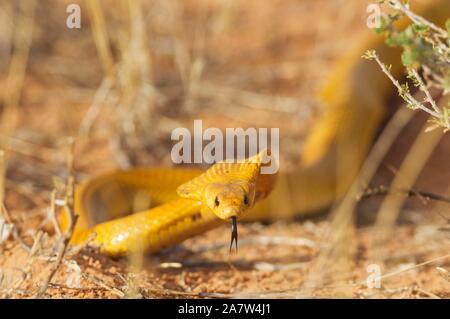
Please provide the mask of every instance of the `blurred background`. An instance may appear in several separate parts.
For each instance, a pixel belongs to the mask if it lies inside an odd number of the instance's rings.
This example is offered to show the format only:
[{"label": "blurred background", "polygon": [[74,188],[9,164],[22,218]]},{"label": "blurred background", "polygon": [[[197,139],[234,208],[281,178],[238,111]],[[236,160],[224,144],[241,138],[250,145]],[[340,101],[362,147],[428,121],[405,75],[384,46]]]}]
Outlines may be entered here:
[{"label": "blurred background", "polygon": [[[366,25],[368,0],[274,0],[270,1],[204,0],[115,0],[93,1],[39,0],[3,0],[0,4],[0,148],[6,152],[2,160],[6,176],[2,181],[5,190],[5,205],[25,235],[34,237],[38,228],[48,229],[47,210],[55,176],[67,177],[67,138],[76,138],[74,154],[75,175],[78,181],[109,169],[148,165],[172,166],[170,132],[177,127],[192,127],[193,119],[203,119],[205,127],[280,127],[281,170],[290,170],[298,164],[305,137],[325,109],[317,98],[321,86],[335,63],[353,47],[359,37],[369,32]],[[117,274],[128,273],[127,263],[108,260],[95,254],[72,258],[81,270],[91,275],[82,279],[83,291],[67,289],[65,282],[67,274],[58,274],[61,287],[50,287],[51,296],[121,297],[119,293],[101,287],[92,276],[110,287],[126,287],[144,296],[175,296],[179,293],[265,291],[298,288],[308,272],[308,264],[319,251],[322,235],[330,225],[324,216],[320,220],[305,222],[279,222],[266,225],[256,223],[243,226],[242,237],[309,238],[314,245],[297,245],[287,240],[277,244],[243,247],[239,255],[230,257],[227,250],[207,246],[217,238],[228,239],[228,227],[222,228],[215,234],[189,240],[184,247],[150,259],[140,274],[140,287],[127,278],[120,280]],[[390,249],[398,254],[390,269],[398,270],[439,255],[448,245],[448,236],[436,235],[435,230],[448,222],[441,215],[449,210],[443,205],[433,211],[419,199],[411,199],[404,221],[406,225],[427,224],[430,220],[438,225],[422,229],[406,228],[398,230],[403,243],[411,240],[409,248],[398,248],[398,241],[391,243]],[[438,145],[417,183],[420,189],[448,195],[450,142],[446,136]],[[409,124],[383,163],[373,183],[378,186],[392,180],[412,142],[426,120],[420,113]],[[449,297],[448,281],[441,279],[433,267],[423,277],[400,279],[392,295],[413,297],[422,293],[414,287],[428,281],[432,272],[430,294]],[[363,229],[353,243],[360,258],[352,272],[353,280],[364,278],[367,235]],[[7,268],[28,260],[11,242],[10,252],[0,258],[0,266]],[[81,28],[68,29],[66,9],[72,3],[81,7]],[[380,206],[380,198],[369,198],[360,210],[372,221],[371,214]],[[40,278],[33,275],[30,283],[21,283],[23,291],[32,288]],[[163,263],[185,261],[184,268],[161,267]],[[328,288],[318,293],[329,296],[340,295]],[[392,107],[400,104],[393,89]],[[362,292],[352,290],[353,296],[368,297]],[[415,254],[408,255],[415,246],[422,247]],[[240,272],[227,265],[231,259]],[[3,286],[8,287],[15,283],[12,279]]]},{"label": "blurred background", "polygon": [[[273,1],[269,3],[230,1],[113,1],[81,2],[81,29],[68,29],[66,7],[74,1],[40,1],[37,5],[30,1],[3,1],[1,12],[1,60],[2,81],[5,85],[11,70],[14,51],[21,55],[15,66],[19,72],[11,75],[9,81],[15,83],[8,94],[18,96],[14,102],[21,107],[15,120],[17,125],[16,137],[41,145],[54,146],[59,137],[73,136],[79,132],[97,145],[96,150],[79,149],[85,158],[78,163],[80,170],[84,170],[86,162],[99,168],[106,168],[104,162],[122,166],[153,163],[170,164],[168,149],[172,129],[179,126],[192,127],[192,118],[203,119],[206,124],[217,127],[283,127],[281,132],[288,142],[284,149],[298,157],[302,138],[321,108],[314,97],[333,62],[348,50],[357,34],[365,30],[365,4],[361,1]],[[106,143],[116,149],[113,155],[106,153],[93,164],[89,157],[102,155],[98,147]]]}]

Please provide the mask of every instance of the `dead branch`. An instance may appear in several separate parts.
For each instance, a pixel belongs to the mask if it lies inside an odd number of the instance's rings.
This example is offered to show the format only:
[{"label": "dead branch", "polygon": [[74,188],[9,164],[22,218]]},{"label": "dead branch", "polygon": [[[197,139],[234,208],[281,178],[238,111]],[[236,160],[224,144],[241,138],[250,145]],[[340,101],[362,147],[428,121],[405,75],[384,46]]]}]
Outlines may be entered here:
[{"label": "dead branch", "polygon": [[359,195],[357,197],[358,200],[361,200],[376,196],[385,196],[389,194],[395,193],[399,193],[407,195],[409,197],[418,197],[426,201],[432,200],[435,201],[439,201],[443,202],[450,203],[450,198],[445,196],[425,191],[421,191],[412,189],[390,188],[384,185],[382,185],[377,187],[368,189],[364,191]]}]

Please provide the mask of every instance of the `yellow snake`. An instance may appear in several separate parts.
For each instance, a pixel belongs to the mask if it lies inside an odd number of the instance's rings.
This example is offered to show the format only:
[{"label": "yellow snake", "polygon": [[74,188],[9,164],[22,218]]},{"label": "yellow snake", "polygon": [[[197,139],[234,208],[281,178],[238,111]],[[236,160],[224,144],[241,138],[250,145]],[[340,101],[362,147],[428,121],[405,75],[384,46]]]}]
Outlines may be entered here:
[{"label": "yellow snake", "polygon": [[[308,214],[327,207],[342,196],[354,178],[384,117],[386,101],[393,92],[392,85],[375,64],[360,58],[367,49],[375,49],[387,65],[391,64],[393,75],[401,76],[400,51],[384,45],[384,38],[370,32],[355,41],[359,44],[336,64],[324,86],[320,97],[327,108],[322,117],[314,127],[306,141],[300,164],[293,172],[281,172],[277,176],[259,174],[262,153],[239,163],[217,163],[207,171],[192,169],[156,167],[138,168],[95,176],[77,187],[75,193],[74,211],[80,216],[71,242],[75,244],[83,243],[93,234],[92,244],[100,247],[101,251],[112,256],[125,255],[135,250],[155,252],[213,228],[231,219],[233,223],[233,239],[237,240],[236,218],[243,218],[247,220],[276,219]],[[439,0],[417,10],[424,16],[441,25],[450,11],[450,0]],[[137,212],[124,218],[124,213]]]}]

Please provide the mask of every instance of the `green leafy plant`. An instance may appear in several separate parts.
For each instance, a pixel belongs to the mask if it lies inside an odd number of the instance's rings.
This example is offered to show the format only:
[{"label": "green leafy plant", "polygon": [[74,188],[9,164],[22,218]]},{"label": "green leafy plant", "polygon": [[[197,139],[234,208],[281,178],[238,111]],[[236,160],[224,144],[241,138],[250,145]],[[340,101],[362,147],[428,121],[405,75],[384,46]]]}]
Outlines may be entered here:
[{"label": "green leafy plant", "polygon": [[[380,1],[380,5],[386,5],[393,9],[394,13],[386,14],[381,17],[379,27],[374,31],[386,36],[386,43],[391,46],[402,48],[402,63],[406,70],[407,77],[415,87],[423,93],[424,98],[419,100],[411,94],[408,82],[402,84],[390,73],[390,66],[384,64],[375,50],[367,51],[363,57],[377,62],[381,69],[389,78],[396,87],[400,95],[411,109],[418,109],[430,114],[430,125],[426,131],[430,131],[437,128],[442,128],[446,131],[450,130],[450,104],[439,106],[431,93],[432,88],[440,92],[442,97],[450,93],[450,19],[446,20],[445,30],[411,11],[408,1],[394,0]],[[410,25],[401,31],[394,26],[396,21],[405,16],[411,21]]]}]

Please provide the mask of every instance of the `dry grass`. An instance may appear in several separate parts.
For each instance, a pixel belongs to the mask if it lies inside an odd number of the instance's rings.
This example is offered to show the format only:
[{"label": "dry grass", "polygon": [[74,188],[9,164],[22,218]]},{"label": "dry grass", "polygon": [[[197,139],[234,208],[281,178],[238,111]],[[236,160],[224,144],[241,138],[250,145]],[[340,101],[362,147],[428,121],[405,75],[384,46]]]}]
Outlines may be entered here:
[{"label": "dry grass", "polygon": [[[323,110],[315,94],[333,64],[364,29],[364,4],[359,1],[276,1],[270,5],[256,1],[166,1],[122,0],[81,2],[83,17],[81,30],[67,30],[61,13],[70,1],[3,1],[0,5],[0,43],[0,59],[9,63],[0,65],[0,82],[3,89],[0,131],[0,201],[5,222],[12,230],[11,237],[0,244],[0,296],[9,298],[36,297],[94,297],[98,298],[153,297],[264,297],[277,298],[300,297],[448,297],[448,236],[436,229],[448,225],[448,219],[421,217],[411,225],[397,225],[398,215],[404,208],[405,194],[389,194],[380,209],[377,226],[394,230],[403,241],[403,247],[394,239],[386,237],[383,247],[385,251],[383,287],[375,291],[365,288],[366,264],[374,261],[375,240],[381,238],[376,227],[360,228],[354,220],[361,213],[359,197],[380,172],[398,136],[407,125],[422,129],[412,119],[415,114],[401,108],[385,127],[362,169],[358,180],[326,220],[280,222],[269,225],[244,225],[239,256],[229,256],[226,243],[218,239],[229,237],[226,228],[189,240],[183,245],[153,257],[137,254],[116,262],[87,248],[67,246],[76,219],[72,204],[74,182],[107,169],[140,165],[169,165],[170,132],[174,127],[189,126],[193,118],[203,118],[207,126],[283,126],[283,158],[287,169],[296,166],[306,133]],[[419,135],[389,187],[405,189],[414,185],[440,137],[436,135]],[[62,204],[72,217],[68,230],[59,229],[55,213]],[[440,206],[443,217],[448,216],[448,206]],[[74,142],[67,152],[67,137]],[[430,192],[438,192],[432,179]],[[418,206],[427,213],[433,208]],[[415,271],[416,278],[407,275]]]}]

